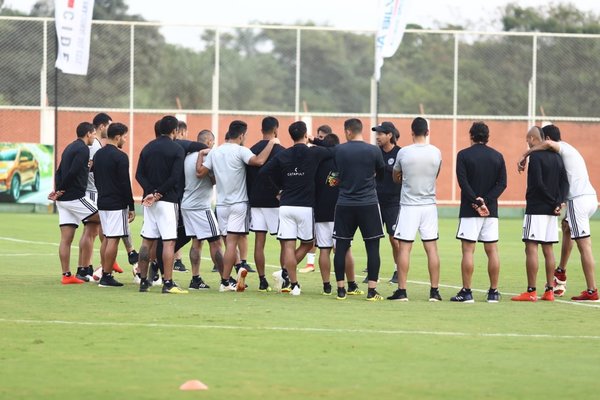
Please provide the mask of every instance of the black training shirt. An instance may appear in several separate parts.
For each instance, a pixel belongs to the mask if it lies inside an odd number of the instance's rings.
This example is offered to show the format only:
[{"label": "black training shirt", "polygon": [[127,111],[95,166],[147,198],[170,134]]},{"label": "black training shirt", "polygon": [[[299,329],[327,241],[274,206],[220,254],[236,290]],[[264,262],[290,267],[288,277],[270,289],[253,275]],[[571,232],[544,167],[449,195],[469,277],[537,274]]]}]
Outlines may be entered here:
[{"label": "black training shirt", "polygon": [[361,141],[350,141],[335,147],[336,151],[335,160],[339,172],[340,182],[340,187],[337,205],[352,206],[378,204],[375,179],[377,174],[378,179],[382,179],[384,171],[384,163],[381,151],[378,147]]},{"label": "black training shirt", "polygon": [[99,210],[122,210],[127,208],[131,211],[135,210],[129,173],[129,160],[126,154],[113,145],[108,144],[97,151],[93,160],[93,169],[94,179],[98,193],[97,205]]},{"label": "black training shirt", "polygon": [[320,163],[315,176],[315,201],[314,212],[315,222],[334,222],[334,217],[335,205],[336,205],[339,192],[339,173],[332,157]]},{"label": "black training shirt", "polygon": [[398,152],[401,148],[395,145],[389,152],[385,152],[383,148],[380,147],[385,167],[384,170],[383,179],[377,181],[377,193],[379,204],[383,207],[395,207],[399,206],[400,201],[401,183],[395,183],[393,180],[393,174],[392,174]]},{"label": "black training shirt", "polygon": [[526,214],[535,215],[554,215],[554,209],[566,200],[569,188],[569,184],[563,162],[561,156],[557,153],[547,150],[545,151],[535,151],[530,154],[527,178],[526,205]]},{"label": "black training shirt", "polygon": [[55,191],[64,190],[64,194],[58,200],[65,201],[75,200],[84,197],[86,192],[89,170],[88,166],[89,156],[89,148],[82,139],[77,139],[66,147],[62,154],[60,163],[55,175]]},{"label": "black training shirt", "polygon": [[[250,207],[263,208],[274,208],[279,207],[279,201],[276,197],[278,189],[268,177],[263,175],[259,176],[260,167],[247,165],[246,170],[247,172],[246,177],[248,194]],[[261,140],[249,149],[256,155],[259,155],[269,143],[269,140]],[[275,157],[281,151],[286,149],[282,146],[276,143],[270,153],[265,164]]]}]

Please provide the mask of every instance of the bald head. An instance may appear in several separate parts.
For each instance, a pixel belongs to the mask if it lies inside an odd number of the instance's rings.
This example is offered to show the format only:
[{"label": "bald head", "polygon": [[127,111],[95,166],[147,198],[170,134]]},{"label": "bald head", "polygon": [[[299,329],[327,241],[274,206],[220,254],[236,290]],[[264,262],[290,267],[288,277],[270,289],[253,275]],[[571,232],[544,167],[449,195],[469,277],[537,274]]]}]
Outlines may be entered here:
[{"label": "bald head", "polygon": [[532,126],[534,127],[531,127],[527,134],[526,139],[528,146],[531,148],[536,145],[540,144],[542,141],[541,129],[536,126]]}]

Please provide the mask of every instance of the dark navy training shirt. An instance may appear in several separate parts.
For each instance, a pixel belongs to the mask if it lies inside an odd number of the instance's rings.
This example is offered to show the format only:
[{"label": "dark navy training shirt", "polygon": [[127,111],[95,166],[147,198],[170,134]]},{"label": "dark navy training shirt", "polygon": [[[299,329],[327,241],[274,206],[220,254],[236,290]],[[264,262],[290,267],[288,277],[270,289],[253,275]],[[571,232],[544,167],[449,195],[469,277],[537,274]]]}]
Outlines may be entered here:
[{"label": "dark navy training shirt", "polygon": [[77,139],[66,147],[62,154],[60,163],[55,175],[55,191],[64,190],[64,194],[58,200],[65,201],[75,200],[84,197],[87,186],[89,171],[88,165],[89,157],[89,148],[82,139]]},{"label": "dark navy training shirt", "polygon": [[[263,175],[259,177],[259,172],[262,167],[251,166],[247,165],[246,172],[247,188],[250,206],[258,208],[274,208],[279,207],[279,201],[276,197],[278,189],[269,178]],[[269,140],[261,140],[249,149],[256,155],[259,155],[269,143]],[[270,153],[265,164],[275,157],[279,152],[285,149],[284,147],[278,144],[275,144]]]},{"label": "dark navy training shirt", "polygon": [[98,193],[98,199],[97,204],[99,210],[122,210],[127,208],[131,211],[135,210],[129,173],[129,160],[126,154],[115,146],[109,144],[98,150],[94,156],[93,169],[94,179]]},{"label": "dark navy training shirt", "polygon": [[353,206],[378,204],[375,179],[376,174],[380,180],[383,176],[385,166],[381,151],[378,147],[361,141],[349,141],[349,142],[336,146],[335,161],[339,172],[340,182],[340,187],[337,205]]},{"label": "dark navy training shirt", "polygon": [[377,181],[377,193],[379,204],[383,207],[395,207],[399,206],[400,201],[401,183],[395,183],[393,180],[393,169],[396,159],[400,147],[395,145],[389,152],[386,152],[380,147],[385,166],[384,170],[383,179]]}]

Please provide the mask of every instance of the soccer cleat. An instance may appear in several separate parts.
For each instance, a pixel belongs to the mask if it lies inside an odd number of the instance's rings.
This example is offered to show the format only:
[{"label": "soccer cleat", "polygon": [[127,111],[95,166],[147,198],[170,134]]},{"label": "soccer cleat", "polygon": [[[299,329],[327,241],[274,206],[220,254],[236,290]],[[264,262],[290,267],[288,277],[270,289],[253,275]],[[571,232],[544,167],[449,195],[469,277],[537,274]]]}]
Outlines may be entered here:
[{"label": "soccer cleat", "polygon": [[350,295],[361,295],[365,294],[365,292],[359,289],[358,285],[355,284],[357,283],[351,284],[349,282],[347,294]]},{"label": "soccer cleat", "polygon": [[314,265],[310,264],[307,264],[306,267],[299,270],[300,273],[308,273],[316,271]]},{"label": "soccer cleat", "polygon": [[122,287],[123,283],[117,281],[112,275],[113,274],[103,274],[103,275],[98,284],[99,287]]},{"label": "soccer cleat", "polygon": [[396,271],[394,271],[392,276],[388,282],[391,284],[397,284],[398,282],[398,272]]},{"label": "soccer cleat", "polygon": [[337,290],[337,294],[336,299],[339,300],[346,300],[347,296],[346,295],[346,289],[343,287],[338,287]]},{"label": "soccer cleat", "polygon": [[177,259],[179,260],[175,260],[173,268],[174,271],[181,272],[188,272],[187,268],[186,267],[181,260],[182,259]]},{"label": "soccer cleat", "polygon": [[554,271],[553,283],[554,291],[554,295],[557,297],[562,297],[566,291],[566,286],[567,280],[566,271],[562,270],[561,268],[560,272],[558,268]]},{"label": "soccer cleat", "polygon": [[283,283],[282,282],[281,292],[283,293],[287,293],[291,291],[291,283],[288,277],[282,275]]},{"label": "soccer cleat", "polygon": [[537,300],[537,295],[536,291],[528,292],[527,291],[511,298],[512,301],[534,302],[538,301]]},{"label": "soccer cleat", "polygon": [[571,300],[581,302],[598,302],[600,301],[598,293],[598,289],[594,289],[593,291],[587,290],[582,291],[580,295],[572,297]]},{"label": "soccer cleat", "polygon": [[128,253],[128,261],[130,265],[134,265],[134,264],[138,263],[139,259],[139,254],[134,250],[132,250],[132,251]]},{"label": "soccer cleat", "polygon": [[442,299],[438,288],[432,288],[431,287],[430,292],[429,302],[437,302],[442,301]]},{"label": "soccer cleat", "polygon": [[148,292],[151,286],[152,286],[149,280],[145,279],[140,281],[139,292]]},{"label": "soccer cleat", "polygon": [[246,277],[248,272],[245,268],[241,267],[238,271],[237,278],[236,292],[241,292],[245,291],[246,287],[245,280]]},{"label": "soccer cleat", "polygon": [[330,283],[323,283],[323,288],[322,295],[329,296],[332,294],[332,287]]},{"label": "soccer cleat", "polygon": [[470,290],[467,292],[463,287],[457,294],[457,295],[450,298],[451,303],[452,302],[473,303],[475,303],[474,299]]},{"label": "soccer cleat", "polygon": [[219,292],[223,292],[236,291],[236,286],[237,282],[231,282],[232,279],[230,278],[227,285],[225,285],[222,283],[221,283],[219,288]]},{"label": "soccer cleat", "polygon": [[382,296],[374,289],[368,291],[366,299],[368,301],[380,301],[384,300],[383,296]]},{"label": "soccer cleat", "polygon": [[400,289],[395,290],[393,294],[391,296],[387,297],[387,300],[398,301],[402,301],[404,302],[409,301],[407,294],[406,289],[402,289],[398,288]]},{"label": "soccer cleat", "polygon": [[552,288],[546,288],[543,295],[541,296],[541,300],[546,301],[553,301],[555,300],[554,293]]},{"label": "soccer cleat", "polygon": [[162,293],[165,294],[186,294],[190,293],[186,290],[179,287],[173,282],[172,284],[168,285],[167,284],[163,285],[162,289]]},{"label": "soccer cleat", "polygon": [[193,278],[190,282],[189,287],[189,289],[193,290],[210,289],[210,286],[208,285],[203,281],[201,277],[199,277],[196,279]]},{"label": "soccer cleat", "polygon": [[113,265],[113,271],[119,273],[123,273],[123,270],[116,261],[115,261]]},{"label": "soccer cleat", "polygon": [[293,288],[292,290],[291,288],[290,294],[294,296],[299,296],[301,293],[301,289],[299,284],[296,284]]},{"label": "soccer cleat", "polygon": [[101,267],[99,267],[94,271],[93,276],[94,281],[100,281],[101,277],[102,279],[103,272],[103,268]]},{"label": "soccer cleat", "polygon": [[497,289],[492,289],[488,290],[486,301],[489,303],[497,303],[500,301],[501,295]]},{"label": "soccer cleat", "polygon": [[268,282],[265,278],[261,278],[263,279],[260,279],[258,291],[261,292],[271,292],[272,290]]},{"label": "soccer cleat", "polygon": [[245,261],[242,261],[240,264],[242,265],[240,266],[247,270],[248,273],[253,273],[257,272]]},{"label": "soccer cleat", "polygon": [[93,268],[91,274],[88,274],[89,270],[88,271],[88,267],[78,267],[77,270],[75,277],[80,280],[85,281],[83,282],[88,282],[94,279],[90,277],[93,275]]},{"label": "soccer cleat", "polygon": [[61,283],[64,285],[71,284],[82,284],[87,282],[81,279],[80,279],[73,275],[68,275],[70,276],[63,275],[61,279]]}]

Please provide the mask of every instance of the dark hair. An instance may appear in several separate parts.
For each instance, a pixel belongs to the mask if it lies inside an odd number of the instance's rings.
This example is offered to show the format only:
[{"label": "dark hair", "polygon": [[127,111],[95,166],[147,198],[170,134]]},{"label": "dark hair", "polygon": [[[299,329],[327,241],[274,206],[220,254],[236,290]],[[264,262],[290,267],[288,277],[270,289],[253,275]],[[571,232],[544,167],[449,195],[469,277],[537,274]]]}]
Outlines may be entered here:
[{"label": "dark hair", "polygon": [[178,124],[177,129],[180,130],[187,130],[187,124],[183,121],[178,120]]},{"label": "dark hair", "polygon": [[324,132],[327,135],[332,133],[332,128],[328,125],[322,125],[318,127],[317,132],[322,131],[320,132]]},{"label": "dark hair", "polygon": [[247,129],[247,123],[243,121],[239,120],[235,120],[230,123],[228,130],[226,134],[226,139],[236,139],[241,136],[241,135],[246,133]]},{"label": "dark hair", "polygon": [[94,118],[92,122],[95,127],[97,127],[104,124],[108,124],[112,119],[108,114],[104,113],[98,113]]},{"label": "dark hair", "polygon": [[107,136],[112,139],[117,136],[126,134],[128,131],[128,127],[121,123],[116,122],[118,123],[113,123],[108,127]]},{"label": "dark hair", "polygon": [[273,131],[274,129],[279,127],[279,122],[276,118],[271,116],[266,116],[262,121],[262,132],[264,133],[268,133]]},{"label": "dark hair", "polygon": [[288,129],[290,135],[293,141],[295,142],[300,140],[306,135],[307,131],[307,127],[304,121],[296,121],[291,124]]},{"label": "dark hair", "polygon": [[170,134],[178,128],[178,121],[174,116],[170,116],[168,115],[163,117],[160,121],[159,125],[159,129],[160,135],[168,135]]},{"label": "dark hair", "polygon": [[544,141],[546,139],[550,139],[554,141],[561,141],[561,135],[560,131],[558,127],[554,125],[546,125],[541,129],[543,133],[542,139],[543,137]]},{"label": "dark hair", "polygon": [[157,137],[161,136],[160,131],[160,124],[161,120],[157,120],[154,125],[154,129],[155,137]]},{"label": "dark hair", "polygon": [[358,119],[354,118],[350,119],[349,119],[344,122],[344,130],[347,130],[355,134],[361,133],[363,128],[362,122]]},{"label": "dark hair", "polygon": [[489,128],[484,122],[480,121],[478,122],[474,122],[471,127],[469,131],[472,140],[476,143],[487,143],[489,139]]},{"label": "dark hair", "polygon": [[82,138],[84,137],[90,132],[94,131],[95,128],[94,125],[88,122],[82,122],[77,126],[76,133],[78,138]]},{"label": "dark hair", "polygon": [[339,138],[336,134],[332,133],[328,133],[323,139],[322,142],[325,147],[333,147],[339,144],[340,144],[340,142]]},{"label": "dark hair", "polygon": [[201,143],[207,143],[207,138],[210,136],[214,137],[214,135],[211,130],[205,129],[199,132],[197,136],[197,141]]},{"label": "dark hair", "polygon": [[411,125],[411,129],[415,136],[426,136],[428,132],[428,125],[427,121],[423,118],[422,117],[418,117],[413,120],[413,121]]}]

